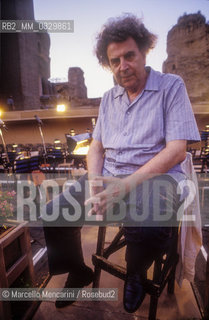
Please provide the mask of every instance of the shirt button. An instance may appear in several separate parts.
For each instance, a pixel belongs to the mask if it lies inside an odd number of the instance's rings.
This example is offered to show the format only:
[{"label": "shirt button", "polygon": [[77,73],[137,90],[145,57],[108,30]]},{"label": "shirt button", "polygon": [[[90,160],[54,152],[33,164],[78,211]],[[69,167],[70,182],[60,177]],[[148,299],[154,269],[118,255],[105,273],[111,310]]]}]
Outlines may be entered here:
[{"label": "shirt button", "polygon": [[127,115],[130,115],[130,111],[127,111]]}]

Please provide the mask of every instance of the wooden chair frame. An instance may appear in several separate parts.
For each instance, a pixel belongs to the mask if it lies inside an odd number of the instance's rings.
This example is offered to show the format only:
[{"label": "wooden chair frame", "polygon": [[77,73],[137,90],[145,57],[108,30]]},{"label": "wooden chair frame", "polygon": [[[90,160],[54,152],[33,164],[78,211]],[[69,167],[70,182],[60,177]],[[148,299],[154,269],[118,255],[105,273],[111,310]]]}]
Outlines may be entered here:
[{"label": "wooden chair frame", "polygon": [[[160,257],[154,261],[153,280],[146,280],[145,287],[146,292],[150,295],[149,320],[155,320],[156,318],[158,299],[167,283],[167,291],[170,295],[174,293],[175,277],[175,272],[179,257],[177,252],[178,234],[178,228],[173,226],[173,232],[172,243],[169,252],[165,255]],[[126,245],[123,228],[119,228],[119,230],[110,244],[106,248],[105,245],[106,227],[99,227],[97,244],[96,253],[92,257],[92,261],[95,267],[95,275],[93,285],[94,288],[99,286],[101,270],[103,270],[125,281],[126,275],[126,268],[115,264],[109,261],[108,258],[111,254],[117,251]]]}]

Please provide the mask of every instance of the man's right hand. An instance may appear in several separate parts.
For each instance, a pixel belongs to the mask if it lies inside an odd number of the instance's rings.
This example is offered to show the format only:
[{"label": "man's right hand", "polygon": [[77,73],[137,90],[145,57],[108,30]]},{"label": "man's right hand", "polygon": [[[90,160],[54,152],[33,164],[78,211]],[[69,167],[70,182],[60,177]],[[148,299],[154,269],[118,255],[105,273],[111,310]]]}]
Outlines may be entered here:
[{"label": "man's right hand", "polygon": [[[93,205],[92,209],[88,212],[89,217],[93,214],[95,214],[98,216],[96,217],[98,221],[103,220],[103,217],[108,210],[113,208],[115,204],[116,203],[124,197],[126,193],[126,184],[124,183],[125,179],[120,179],[122,178],[107,176],[109,177],[95,177],[92,187],[98,188],[98,189],[94,189],[94,192],[96,190],[96,194],[92,195],[90,198],[85,201],[85,205],[92,204],[94,204]],[[105,189],[102,187],[104,182],[106,185]],[[99,188],[102,188],[100,192],[99,191],[98,193]]]}]

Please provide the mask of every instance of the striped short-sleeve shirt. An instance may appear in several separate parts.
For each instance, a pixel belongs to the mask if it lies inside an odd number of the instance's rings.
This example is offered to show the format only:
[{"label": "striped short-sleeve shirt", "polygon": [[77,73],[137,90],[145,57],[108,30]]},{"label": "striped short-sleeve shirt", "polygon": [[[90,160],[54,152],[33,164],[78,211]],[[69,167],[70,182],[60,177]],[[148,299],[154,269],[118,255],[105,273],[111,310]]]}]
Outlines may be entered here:
[{"label": "striped short-sleeve shirt", "polygon": [[[93,133],[93,138],[101,142],[105,150],[104,170],[108,170],[112,175],[131,174],[151,159],[163,149],[168,141],[177,140],[200,141],[199,133],[192,109],[183,80],[179,76],[171,74],[164,74],[147,67],[149,74],[144,90],[137,96],[133,102],[129,101],[128,96],[124,88],[117,85],[104,94],[100,105],[99,114],[95,129]],[[181,166],[177,165],[168,172],[181,172]]]}]

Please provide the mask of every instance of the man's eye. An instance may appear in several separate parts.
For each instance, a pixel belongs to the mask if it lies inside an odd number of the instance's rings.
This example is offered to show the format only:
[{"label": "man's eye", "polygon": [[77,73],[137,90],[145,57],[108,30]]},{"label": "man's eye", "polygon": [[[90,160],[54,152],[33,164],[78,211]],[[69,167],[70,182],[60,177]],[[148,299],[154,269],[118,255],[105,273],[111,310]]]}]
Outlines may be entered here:
[{"label": "man's eye", "polygon": [[119,59],[113,59],[111,62],[112,65],[114,66],[118,66],[119,64]]},{"label": "man's eye", "polygon": [[133,52],[130,52],[125,55],[126,60],[130,61],[133,60],[133,59],[135,55]]}]

